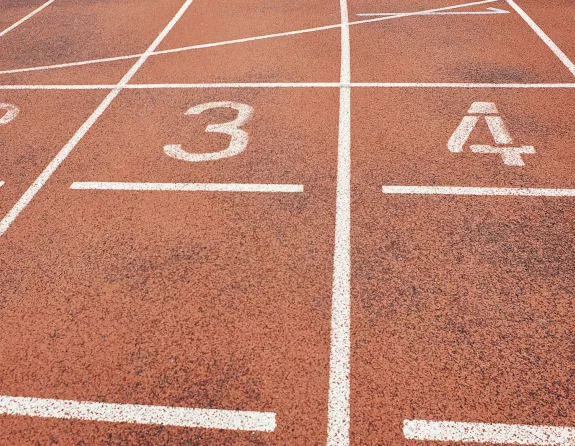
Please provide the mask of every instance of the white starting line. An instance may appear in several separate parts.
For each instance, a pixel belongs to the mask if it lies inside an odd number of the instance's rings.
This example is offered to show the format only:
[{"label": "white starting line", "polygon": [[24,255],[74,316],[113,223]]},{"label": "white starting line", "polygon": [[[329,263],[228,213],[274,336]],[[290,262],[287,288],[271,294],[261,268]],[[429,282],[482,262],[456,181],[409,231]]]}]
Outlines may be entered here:
[{"label": "white starting line", "polygon": [[144,424],[233,430],[273,432],[276,427],[276,414],[272,412],[260,412],[189,408],[145,405],[119,404],[36,398],[0,396],[0,414],[10,415],[106,422]]},{"label": "white starting line", "polygon": [[78,190],[105,190],[128,191],[197,191],[220,192],[253,192],[300,193],[304,191],[304,185],[286,184],[253,184],[231,183],[143,183],[121,182],[74,182],[69,189]]},{"label": "white starting line", "polygon": [[389,186],[383,185],[381,191],[385,194],[431,195],[461,195],[484,196],[525,196],[548,197],[575,197],[575,189],[526,188],[500,188],[480,187],[436,186]]},{"label": "white starting line", "polygon": [[479,443],[531,445],[544,446],[564,446],[575,445],[575,429],[567,427],[523,425],[438,421],[411,420],[404,420],[403,431],[405,438],[411,440],[465,442]]}]

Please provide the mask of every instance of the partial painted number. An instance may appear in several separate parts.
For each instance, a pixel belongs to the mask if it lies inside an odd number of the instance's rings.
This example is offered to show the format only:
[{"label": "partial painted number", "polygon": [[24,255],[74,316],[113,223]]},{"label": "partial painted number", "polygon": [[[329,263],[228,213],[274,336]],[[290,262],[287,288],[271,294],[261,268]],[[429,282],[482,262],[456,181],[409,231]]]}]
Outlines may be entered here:
[{"label": "partial painted number", "polygon": [[250,119],[254,112],[253,108],[246,104],[234,102],[212,102],[195,106],[189,109],[185,115],[198,115],[207,110],[218,108],[232,108],[238,112],[236,119],[230,122],[219,124],[214,124],[208,125],[205,131],[215,133],[223,133],[231,136],[231,140],[229,146],[225,149],[218,152],[202,153],[191,153],[184,150],[181,145],[177,144],[169,145],[164,146],[164,151],[167,155],[176,159],[191,162],[212,161],[231,157],[244,151],[248,143],[248,133],[240,128]]},{"label": "partial painted number", "polygon": [[5,125],[9,123],[16,118],[19,112],[19,108],[14,105],[5,103],[0,103],[0,125]]}]

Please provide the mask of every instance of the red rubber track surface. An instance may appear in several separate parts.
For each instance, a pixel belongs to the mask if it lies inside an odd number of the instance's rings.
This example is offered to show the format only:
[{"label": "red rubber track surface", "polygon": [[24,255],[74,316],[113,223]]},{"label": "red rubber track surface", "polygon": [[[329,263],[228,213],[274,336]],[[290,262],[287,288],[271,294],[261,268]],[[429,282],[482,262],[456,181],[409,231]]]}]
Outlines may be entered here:
[{"label": "red rubber track surface", "polygon": [[[338,189],[346,134],[346,109],[340,114],[340,79],[345,76],[339,1],[195,0],[158,47],[160,51],[334,25],[331,29],[149,56],[130,82],[137,84],[163,84],[154,88],[124,88],[0,238],[0,396],[275,413],[277,425],[273,433],[0,415],[0,445],[198,445],[326,445],[328,436],[332,301]],[[506,1],[498,1],[456,10],[479,13],[492,6],[510,13],[412,16],[350,26],[351,66],[351,97],[351,186],[350,223],[351,283],[350,428],[348,445],[454,445],[460,443],[407,440],[402,430],[404,419],[575,427],[573,322],[575,205],[572,197],[462,196],[383,194],[382,186],[575,189],[575,92],[572,73]],[[129,55],[129,60],[0,75],[0,104],[15,104],[20,113],[0,129],[0,217],[4,217],[182,7],[184,0],[56,1],[0,39],[0,71]],[[448,151],[448,140],[475,102],[494,103],[516,146],[533,146],[536,153],[523,155],[524,167],[509,167],[498,154],[472,153],[470,145],[494,144],[491,131],[482,119],[459,154]],[[254,114],[241,128],[248,133],[247,147],[241,154],[217,161],[187,162],[166,156],[163,146],[178,143],[189,153],[221,152],[230,142],[229,135],[205,131],[209,125],[234,121],[238,112],[220,107],[195,115],[185,114],[194,105],[230,101],[250,105]],[[274,193],[72,190],[73,182],[190,183],[303,185],[303,193]],[[519,4],[573,62],[573,2],[517,0]],[[363,13],[422,11],[456,5],[446,0],[349,1],[349,21],[365,20]],[[43,3],[0,0],[0,32]],[[275,83],[308,83],[304,86],[177,86],[164,84]],[[33,90],[29,85],[105,85],[92,89]],[[472,83],[565,84],[562,88],[481,86]],[[462,85],[357,86],[366,83],[466,83]]]}]

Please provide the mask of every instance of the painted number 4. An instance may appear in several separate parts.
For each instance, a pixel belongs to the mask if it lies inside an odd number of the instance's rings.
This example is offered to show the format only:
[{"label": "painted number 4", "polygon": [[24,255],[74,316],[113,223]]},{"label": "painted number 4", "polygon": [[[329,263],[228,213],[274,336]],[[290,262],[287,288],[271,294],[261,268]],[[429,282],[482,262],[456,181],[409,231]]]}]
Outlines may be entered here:
[{"label": "painted number 4", "polygon": [[223,133],[231,136],[231,140],[229,146],[220,152],[200,153],[191,153],[184,150],[180,144],[164,145],[164,152],[169,156],[176,159],[191,162],[212,161],[231,157],[240,153],[247,147],[248,141],[248,133],[239,127],[243,125],[250,119],[254,111],[252,107],[246,104],[234,102],[212,102],[195,106],[189,109],[185,115],[198,115],[205,111],[216,108],[232,108],[238,112],[236,119],[230,122],[219,124],[214,124],[208,125],[205,131],[213,133]]},{"label": "painted number 4", "polygon": [[468,112],[468,116],[464,116],[460,124],[451,137],[448,142],[448,151],[457,153],[462,152],[464,146],[473,130],[480,120],[480,116],[483,116],[492,135],[496,145],[470,145],[470,150],[475,153],[501,154],[503,163],[508,166],[523,166],[525,165],[522,155],[536,153],[534,146],[522,146],[510,147],[513,141],[494,103],[488,102],[474,102],[471,106]]},{"label": "painted number 4", "polygon": [[0,125],[4,125],[9,123],[16,118],[19,112],[19,108],[14,105],[5,103],[0,103]]}]

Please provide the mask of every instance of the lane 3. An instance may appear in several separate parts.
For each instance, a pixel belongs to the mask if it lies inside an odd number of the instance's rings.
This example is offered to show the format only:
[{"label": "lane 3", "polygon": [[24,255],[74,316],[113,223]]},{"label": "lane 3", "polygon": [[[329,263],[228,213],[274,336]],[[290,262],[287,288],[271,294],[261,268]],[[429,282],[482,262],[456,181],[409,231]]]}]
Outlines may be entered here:
[{"label": "lane 3", "polygon": [[[333,234],[337,135],[337,90],[229,90],[199,91],[124,91],[11,229],[11,236],[1,240],[3,294],[1,395],[122,404],[135,404],[275,413],[278,427],[271,433],[150,426],[6,416],[0,420],[3,443],[42,441],[51,437],[63,443],[110,441],[119,445],[147,440],[153,444],[200,441],[224,444],[326,444]],[[269,193],[69,190],[73,181],[190,182],[303,184],[304,192],[288,194]],[[233,121],[238,113],[226,108],[209,109],[199,115],[185,114],[191,107],[213,101],[249,104],[254,115],[240,127],[248,133],[248,145],[240,154],[216,161],[190,162],[165,155],[164,145],[179,144],[188,153],[216,153],[230,144],[230,136],[204,132],[208,125]]]}]

